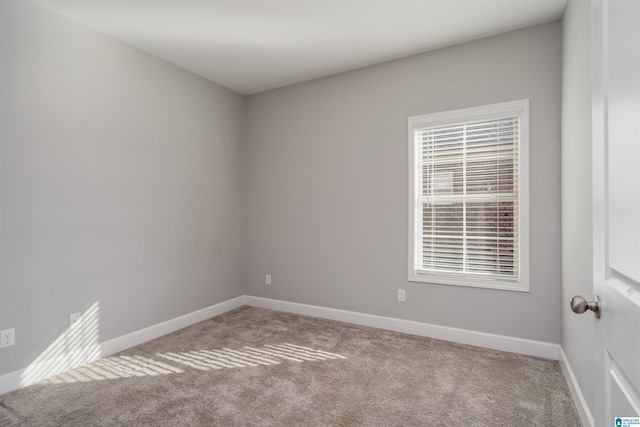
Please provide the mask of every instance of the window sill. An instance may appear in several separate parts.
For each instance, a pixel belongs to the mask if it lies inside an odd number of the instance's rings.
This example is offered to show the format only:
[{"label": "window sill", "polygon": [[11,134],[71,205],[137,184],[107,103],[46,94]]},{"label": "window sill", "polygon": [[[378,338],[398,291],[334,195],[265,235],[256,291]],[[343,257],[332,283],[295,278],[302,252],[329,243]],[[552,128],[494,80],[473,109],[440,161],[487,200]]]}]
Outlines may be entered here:
[{"label": "window sill", "polygon": [[529,285],[527,280],[511,281],[494,279],[466,278],[448,276],[444,274],[417,274],[410,272],[408,277],[408,281],[413,282],[427,283],[457,286],[481,288],[499,290],[521,292],[529,292]]}]

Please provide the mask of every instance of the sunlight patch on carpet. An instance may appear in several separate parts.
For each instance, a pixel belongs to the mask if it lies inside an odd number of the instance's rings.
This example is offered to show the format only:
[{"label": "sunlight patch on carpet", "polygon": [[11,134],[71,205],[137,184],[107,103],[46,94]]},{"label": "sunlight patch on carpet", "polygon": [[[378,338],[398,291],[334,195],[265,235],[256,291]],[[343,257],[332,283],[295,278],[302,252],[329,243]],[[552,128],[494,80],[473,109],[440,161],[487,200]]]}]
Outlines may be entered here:
[{"label": "sunlight patch on carpet", "polygon": [[279,364],[283,360],[297,362],[336,359],[344,359],[344,356],[287,343],[278,345],[267,345],[257,348],[245,346],[242,350],[234,350],[227,348],[216,350],[202,350],[177,353],[166,353],[156,355],[164,359],[179,363],[194,369],[205,370],[212,370],[228,368],[251,367],[256,367],[260,365],[272,365]]},{"label": "sunlight patch on carpet", "polygon": [[265,345],[258,348],[246,346],[239,350],[235,350],[228,348],[209,350],[195,350],[184,352],[169,352],[156,354],[155,358],[139,356],[113,356],[100,359],[94,362],[59,374],[48,379],[47,383],[72,383],[138,377],[175,374],[184,373],[183,367],[205,371],[212,370],[277,365],[284,361],[293,362],[306,362],[336,359],[347,359],[344,356],[316,349],[286,343],[277,345]]},{"label": "sunlight patch on carpet", "polygon": [[139,356],[113,356],[97,360],[93,363],[60,374],[49,379],[49,383],[65,383],[84,382],[98,380],[126,378],[148,376],[163,375],[175,373],[183,373],[184,371],[168,364],[145,357]]}]

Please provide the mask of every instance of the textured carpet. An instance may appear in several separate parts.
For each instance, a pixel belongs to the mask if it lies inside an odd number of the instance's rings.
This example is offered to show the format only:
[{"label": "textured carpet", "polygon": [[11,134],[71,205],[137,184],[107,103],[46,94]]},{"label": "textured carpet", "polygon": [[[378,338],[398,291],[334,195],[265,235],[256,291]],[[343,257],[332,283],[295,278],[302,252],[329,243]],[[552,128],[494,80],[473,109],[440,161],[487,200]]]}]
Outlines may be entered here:
[{"label": "textured carpet", "polygon": [[0,396],[0,426],[375,426],[581,426],[558,362],[451,343],[387,331],[250,307],[242,307],[77,369],[52,377],[37,384]]}]

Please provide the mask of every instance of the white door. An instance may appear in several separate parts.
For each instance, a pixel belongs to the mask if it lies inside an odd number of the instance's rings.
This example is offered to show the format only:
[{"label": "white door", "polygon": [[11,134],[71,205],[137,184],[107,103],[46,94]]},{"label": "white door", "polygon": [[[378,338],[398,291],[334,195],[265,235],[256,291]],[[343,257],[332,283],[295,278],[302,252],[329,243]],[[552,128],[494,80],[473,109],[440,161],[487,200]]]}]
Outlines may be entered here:
[{"label": "white door", "polygon": [[594,294],[600,297],[601,317],[594,322],[596,329],[594,362],[595,378],[594,415],[596,426],[615,426],[617,417],[640,417],[640,0],[597,0],[592,3],[593,105],[593,178]]}]

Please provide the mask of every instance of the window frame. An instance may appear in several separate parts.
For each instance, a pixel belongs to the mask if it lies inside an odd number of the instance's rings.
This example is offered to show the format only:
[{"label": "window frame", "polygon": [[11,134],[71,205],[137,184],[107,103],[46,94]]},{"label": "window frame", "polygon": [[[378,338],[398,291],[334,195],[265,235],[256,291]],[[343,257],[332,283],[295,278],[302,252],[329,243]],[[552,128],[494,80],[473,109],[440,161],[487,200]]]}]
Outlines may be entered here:
[{"label": "window frame", "polygon": [[[514,291],[529,292],[529,142],[529,99],[518,100],[481,106],[413,116],[408,118],[409,189],[408,218],[408,281]],[[473,273],[417,272],[416,222],[418,206],[416,199],[416,158],[417,150],[415,134],[417,130],[432,127],[503,118],[518,116],[520,123],[518,143],[518,226],[518,278],[506,278],[488,277]]]}]

